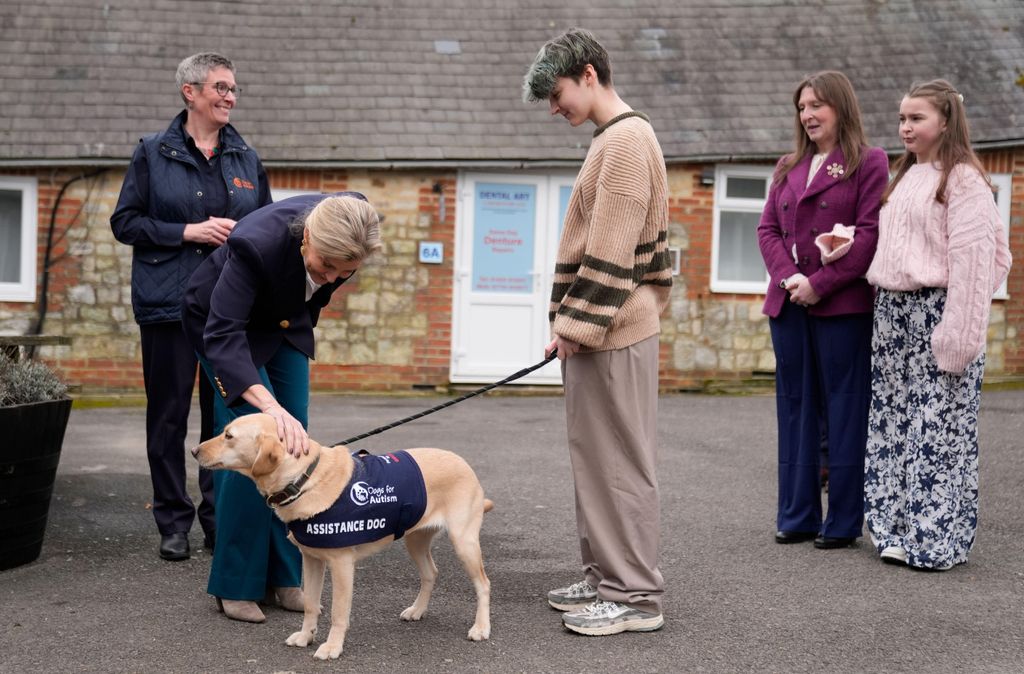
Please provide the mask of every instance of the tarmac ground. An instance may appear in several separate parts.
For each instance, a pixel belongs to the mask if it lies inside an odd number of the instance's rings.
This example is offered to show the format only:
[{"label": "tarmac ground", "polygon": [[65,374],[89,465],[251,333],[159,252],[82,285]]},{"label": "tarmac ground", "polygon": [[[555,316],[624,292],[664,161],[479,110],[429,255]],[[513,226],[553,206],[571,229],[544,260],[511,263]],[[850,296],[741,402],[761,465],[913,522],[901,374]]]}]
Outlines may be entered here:
[{"label": "tarmac ground", "polygon": [[[400,543],[358,565],[350,629],[339,661],[314,661],[315,646],[298,650],[283,643],[302,617],[268,606],[264,624],[244,624],[224,619],[205,590],[210,558],[197,525],[192,529],[192,559],[174,564],[157,558],[158,535],[148,508],[151,492],[144,446],[143,407],[74,408],[66,436],[42,554],[36,562],[0,573],[0,672],[845,672],[1019,672],[1024,670],[1024,452],[1024,391],[985,391],[980,420],[980,525],[970,563],[941,574],[881,564],[867,540],[848,549],[823,551],[806,544],[781,546],[773,542],[776,496],[775,397],[670,395],[661,398],[659,430],[662,531],[661,569],[666,580],[665,626],[660,632],[595,638],[568,633],[543,598],[548,590],[580,579],[562,399],[555,397],[483,396],[360,442],[372,452],[419,446],[441,446],[458,452],[473,466],[496,508],[485,517],[481,543],[492,588],[492,635],[480,644],[465,639],[475,609],[472,588],[444,536],[438,538],[433,549],[441,574],[428,614],[418,623],[403,623],[397,616],[416,596],[417,576]],[[311,403],[311,435],[327,445],[431,406],[440,398],[316,396]],[[327,587],[317,644],[326,636],[330,599]],[[196,495],[195,464],[189,457],[190,489]]]}]

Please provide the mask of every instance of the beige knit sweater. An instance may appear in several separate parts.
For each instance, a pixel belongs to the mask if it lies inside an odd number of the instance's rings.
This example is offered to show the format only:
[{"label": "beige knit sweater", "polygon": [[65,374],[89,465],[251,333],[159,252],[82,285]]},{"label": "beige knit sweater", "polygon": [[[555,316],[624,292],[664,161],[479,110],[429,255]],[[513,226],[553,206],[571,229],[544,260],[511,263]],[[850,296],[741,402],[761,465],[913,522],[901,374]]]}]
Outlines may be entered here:
[{"label": "beige knit sweater", "polygon": [[932,164],[912,165],[880,211],[879,242],[866,278],[873,286],[889,290],[911,291],[923,288],[948,288],[943,316],[931,336],[931,344],[939,369],[959,374],[984,350],[992,295],[1006,277],[1012,263],[1006,233],[988,184],[975,168],[959,164],[951,171],[947,185],[945,205],[934,200],[942,171]]},{"label": "beige knit sweater", "polygon": [[573,189],[558,250],[549,316],[553,333],[581,344],[581,350],[598,351],[625,348],[660,332],[660,313],[667,307],[672,280],[667,244],[668,207],[666,171],[662,151],[647,117],[639,113],[625,113],[598,128]]}]

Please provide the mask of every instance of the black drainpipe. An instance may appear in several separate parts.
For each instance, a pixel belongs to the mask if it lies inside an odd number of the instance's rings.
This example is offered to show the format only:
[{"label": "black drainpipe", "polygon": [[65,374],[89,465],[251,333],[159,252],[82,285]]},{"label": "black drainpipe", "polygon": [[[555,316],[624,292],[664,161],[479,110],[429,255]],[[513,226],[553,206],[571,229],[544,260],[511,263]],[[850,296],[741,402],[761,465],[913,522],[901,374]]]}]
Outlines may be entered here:
[{"label": "black drainpipe", "polygon": [[[50,261],[52,253],[57,212],[64,194],[69,187],[77,181],[97,176],[107,171],[107,168],[101,168],[91,173],[80,175],[70,179],[63,184],[52,206],[46,246],[43,261],[43,271],[37,320],[34,328],[30,331],[30,335],[40,335],[48,309],[48,291],[50,272]],[[29,358],[34,357],[35,347],[30,346],[25,349]]]}]

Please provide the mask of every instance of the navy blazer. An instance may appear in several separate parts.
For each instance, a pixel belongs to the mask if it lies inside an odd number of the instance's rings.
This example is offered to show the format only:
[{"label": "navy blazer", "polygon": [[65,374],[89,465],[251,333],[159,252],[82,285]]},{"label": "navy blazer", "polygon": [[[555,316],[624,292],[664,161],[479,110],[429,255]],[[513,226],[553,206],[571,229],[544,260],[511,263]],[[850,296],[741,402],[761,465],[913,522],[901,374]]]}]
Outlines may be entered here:
[{"label": "navy blazer", "polygon": [[[770,277],[763,310],[769,317],[777,317],[788,298],[787,292],[778,286],[779,282],[799,272],[808,278],[820,301],[808,308],[808,314],[819,316],[871,313],[875,293],[864,277],[876,251],[881,196],[888,182],[888,160],[882,148],[863,148],[860,165],[852,176],[846,176],[846,159],[840,147],[836,146],[827,156],[819,170],[807,186],[811,155],[807,155],[789,172],[781,183],[772,187],[757,230],[760,249]],[[855,227],[855,235],[851,248],[844,257],[824,265],[814,241],[819,234],[831,232],[836,223]]]},{"label": "navy blazer", "polygon": [[214,370],[216,387],[229,406],[243,403],[239,395],[251,386],[262,383],[257,369],[267,363],[285,341],[310,358],[314,358],[313,330],[322,308],[327,305],[333,292],[345,281],[341,278],[320,288],[306,301],[306,271],[300,248],[302,239],[290,233],[289,224],[301,217],[328,196],[350,196],[366,200],[362,193],[344,192],[336,194],[301,195],[274,203],[255,211],[238,222],[224,245],[217,249],[193,274],[183,299],[182,316],[185,332],[196,351],[207,360]]}]

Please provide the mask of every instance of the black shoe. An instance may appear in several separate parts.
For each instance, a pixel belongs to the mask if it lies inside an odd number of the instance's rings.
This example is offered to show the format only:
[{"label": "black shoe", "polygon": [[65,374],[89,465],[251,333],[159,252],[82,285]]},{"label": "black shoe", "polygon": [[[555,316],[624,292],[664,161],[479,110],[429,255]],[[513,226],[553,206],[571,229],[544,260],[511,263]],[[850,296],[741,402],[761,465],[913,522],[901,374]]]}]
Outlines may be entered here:
[{"label": "black shoe", "polygon": [[778,530],[775,535],[775,541],[780,544],[788,544],[804,542],[814,539],[816,534],[812,532],[799,532]]},{"label": "black shoe", "polygon": [[212,552],[215,546],[215,532],[212,531],[204,534],[203,547],[208,550]]},{"label": "black shoe", "polygon": [[820,549],[836,549],[849,547],[855,542],[855,538],[849,537],[831,537],[819,536],[814,539],[814,547]]},{"label": "black shoe", "polygon": [[180,561],[189,559],[190,555],[190,548],[187,533],[181,532],[171,534],[162,536],[159,550],[159,554],[162,559],[170,561]]}]

